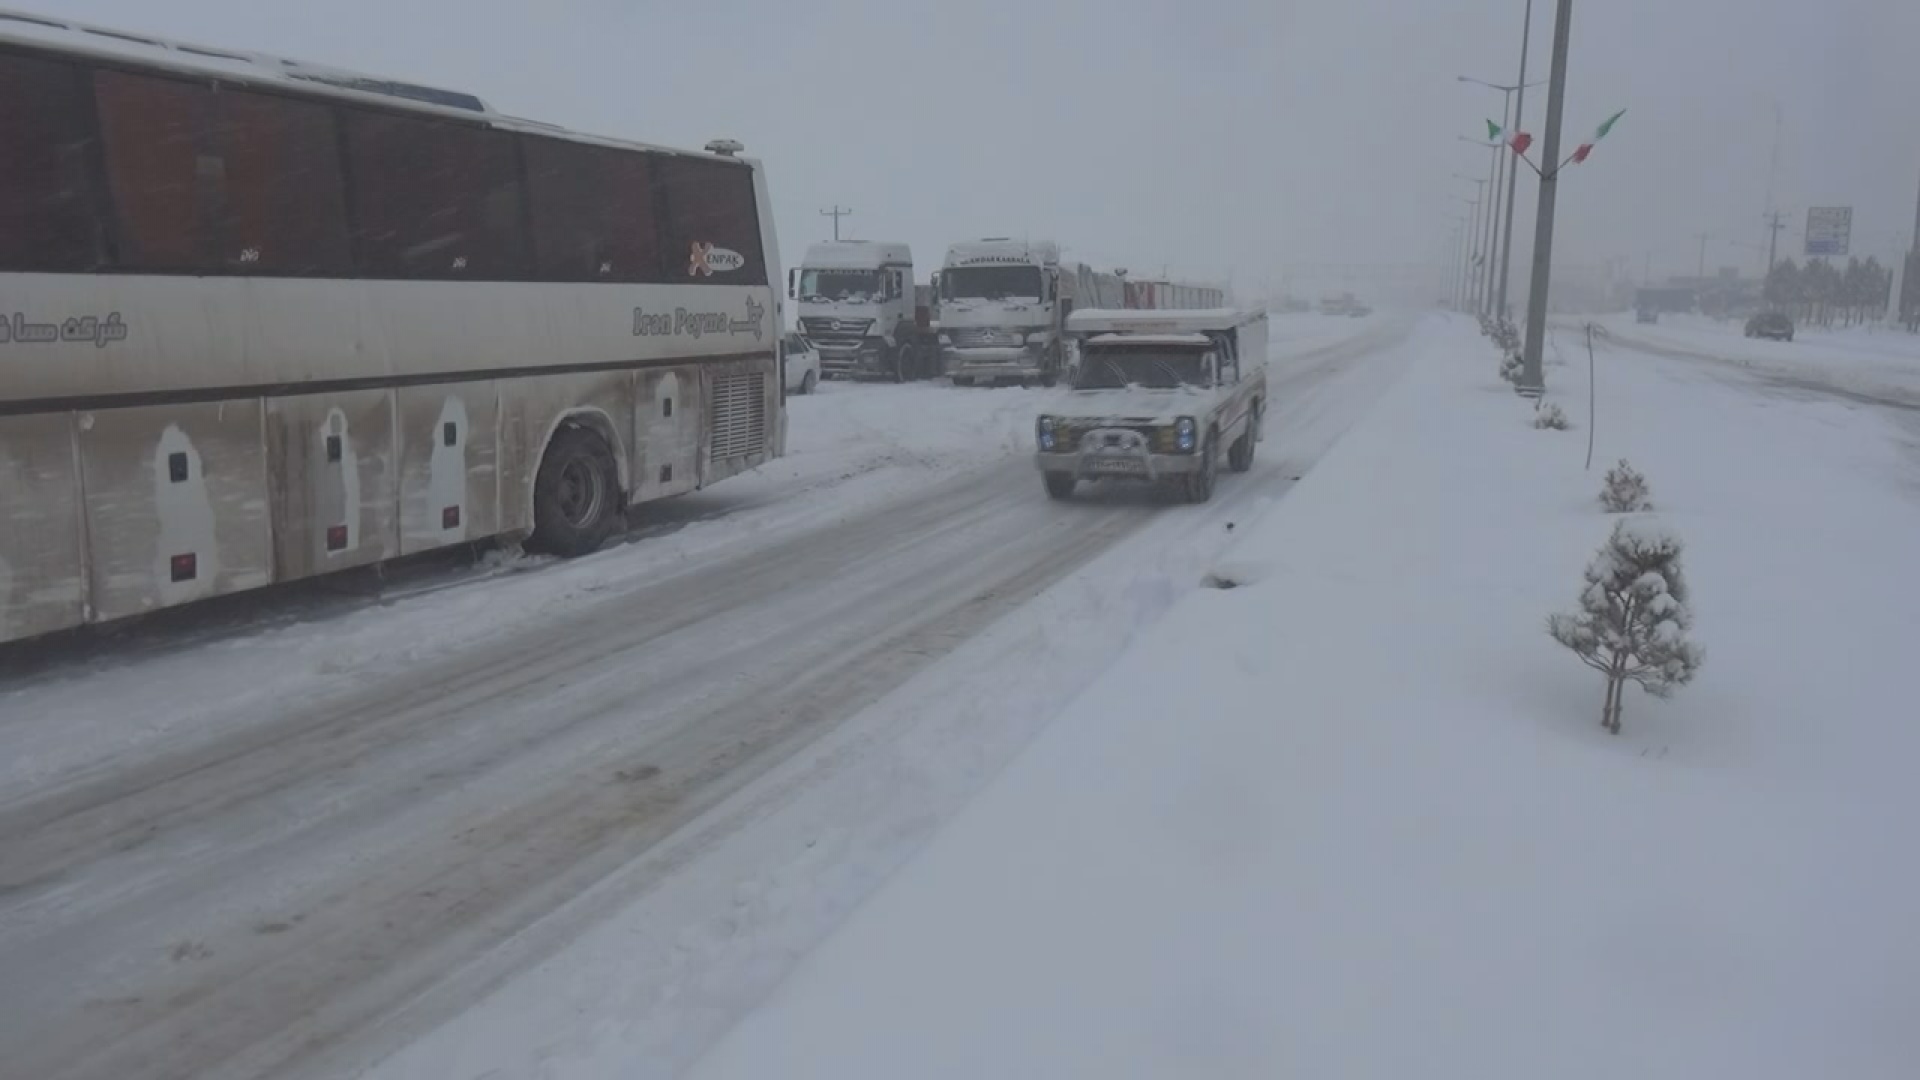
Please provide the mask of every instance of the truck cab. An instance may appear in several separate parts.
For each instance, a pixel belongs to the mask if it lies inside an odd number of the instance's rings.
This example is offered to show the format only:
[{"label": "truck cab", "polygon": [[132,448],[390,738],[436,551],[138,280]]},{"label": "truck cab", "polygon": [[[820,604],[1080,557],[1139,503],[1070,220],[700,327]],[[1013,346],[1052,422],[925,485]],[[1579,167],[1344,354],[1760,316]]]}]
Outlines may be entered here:
[{"label": "truck cab", "polygon": [[958,384],[1007,381],[1053,383],[1065,368],[1064,317],[1074,298],[1063,295],[1058,246],[1052,243],[991,238],[951,245],[939,279],[940,323],[939,344],[943,369]]},{"label": "truck cab", "polygon": [[1189,503],[1210,500],[1222,454],[1233,472],[1250,470],[1267,400],[1267,318],[1265,312],[1228,309],[1160,311],[1090,309],[1073,313],[1067,325],[1080,357],[1069,394],[1036,419],[1036,460],[1050,498],[1067,499],[1080,482],[1111,479],[1173,484]]},{"label": "truck cab", "polygon": [[819,354],[822,378],[898,380],[919,375],[921,334],[916,321],[917,295],[909,246],[900,242],[835,241],[811,244],[797,269],[789,273],[789,295],[797,301],[798,331]]}]

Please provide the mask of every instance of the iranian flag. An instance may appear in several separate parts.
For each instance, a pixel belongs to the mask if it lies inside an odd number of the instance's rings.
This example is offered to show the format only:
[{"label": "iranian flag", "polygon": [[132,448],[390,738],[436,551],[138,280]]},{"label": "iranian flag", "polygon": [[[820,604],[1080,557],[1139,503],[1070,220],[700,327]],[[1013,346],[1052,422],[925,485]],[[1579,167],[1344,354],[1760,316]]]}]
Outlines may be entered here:
[{"label": "iranian flag", "polygon": [[1583,163],[1591,153],[1595,145],[1607,135],[1626,110],[1622,109],[1613,114],[1598,127],[1591,139],[1582,143],[1576,147],[1570,159],[1572,163]]},{"label": "iranian flag", "polygon": [[1532,143],[1532,135],[1524,132],[1509,132],[1491,120],[1487,120],[1488,139],[1491,144],[1497,145],[1504,144],[1510,146],[1515,154],[1524,155]]}]

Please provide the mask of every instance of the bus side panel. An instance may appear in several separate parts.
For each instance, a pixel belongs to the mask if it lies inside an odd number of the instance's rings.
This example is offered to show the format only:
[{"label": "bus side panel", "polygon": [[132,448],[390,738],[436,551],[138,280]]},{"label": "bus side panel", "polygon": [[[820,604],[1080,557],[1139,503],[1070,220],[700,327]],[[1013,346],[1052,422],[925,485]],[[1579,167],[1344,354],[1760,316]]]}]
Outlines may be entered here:
[{"label": "bus side panel", "polygon": [[270,470],[273,481],[273,537],[276,580],[284,581],[377,562],[399,554],[392,391],[379,389],[270,399],[267,422]]},{"label": "bus side panel", "polygon": [[400,544],[403,555],[490,536],[500,531],[498,402],[496,384],[492,381],[400,389],[396,396],[400,425]]},{"label": "bus side panel", "polygon": [[268,584],[272,580],[267,465],[262,440],[263,406],[259,399],[107,410],[78,415],[94,618],[111,619]]},{"label": "bus side panel", "polygon": [[783,408],[781,388],[776,359],[771,356],[748,360],[703,365],[703,385],[710,402],[702,414],[705,419],[701,453],[703,486],[760,466],[775,456],[778,419]]},{"label": "bus side panel", "polygon": [[86,587],[79,524],[79,471],[75,463],[71,413],[0,417],[0,642],[79,625],[85,618]]},{"label": "bus side panel", "polygon": [[639,371],[638,375],[634,424],[635,489],[631,500],[637,503],[692,491],[700,484],[701,419],[700,369],[696,367]]},{"label": "bus side panel", "polygon": [[564,417],[574,414],[609,442],[623,490],[630,490],[634,374],[628,371],[499,380],[500,417],[512,454],[502,453],[501,517],[502,531],[531,530],[533,490],[546,445]]}]

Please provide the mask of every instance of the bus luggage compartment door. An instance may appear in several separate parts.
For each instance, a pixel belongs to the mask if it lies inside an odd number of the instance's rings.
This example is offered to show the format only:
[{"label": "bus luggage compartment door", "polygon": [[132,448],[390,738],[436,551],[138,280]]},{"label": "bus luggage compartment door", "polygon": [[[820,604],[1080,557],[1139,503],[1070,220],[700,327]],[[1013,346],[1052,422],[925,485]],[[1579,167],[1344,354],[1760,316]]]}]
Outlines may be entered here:
[{"label": "bus luggage compartment door", "polygon": [[86,585],[80,532],[79,471],[74,460],[73,415],[65,413],[0,417],[0,642],[79,625],[85,618]]},{"label": "bus luggage compartment door", "polygon": [[267,584],[272,580],[266,463],[262,443],[262,404],[257,398],[236,401],[154,406],[80,413],[76,418],[83,476],[90,585],[96,619],[111,619]]},{"label": "bus luggage compartment door", "polygon": [[378,389],[271,399],[268,404],[267,439],[273,490],[274,562],[277,580],[284,581],[381,561],[399,554],[392,391]]}]

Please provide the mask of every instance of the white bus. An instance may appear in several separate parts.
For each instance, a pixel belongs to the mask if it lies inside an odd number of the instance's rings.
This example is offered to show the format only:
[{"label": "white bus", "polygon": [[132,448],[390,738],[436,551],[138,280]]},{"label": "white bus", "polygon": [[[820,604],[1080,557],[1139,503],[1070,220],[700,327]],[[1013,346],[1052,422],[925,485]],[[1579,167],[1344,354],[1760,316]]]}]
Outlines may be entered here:
[{"label": "white bus", "polygon": [[280,59],[185,45],[0,10],[0,642],[502,534],[565,556],[594,550],[619,523],[624,505],[688,492],[778,457],[784,440],[778,255],[762,169],[727,143],[696,154],[584,136],[494,113],[475,97]]}]

